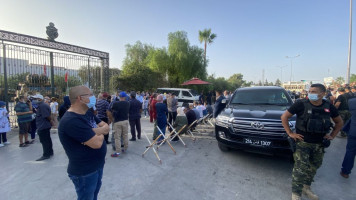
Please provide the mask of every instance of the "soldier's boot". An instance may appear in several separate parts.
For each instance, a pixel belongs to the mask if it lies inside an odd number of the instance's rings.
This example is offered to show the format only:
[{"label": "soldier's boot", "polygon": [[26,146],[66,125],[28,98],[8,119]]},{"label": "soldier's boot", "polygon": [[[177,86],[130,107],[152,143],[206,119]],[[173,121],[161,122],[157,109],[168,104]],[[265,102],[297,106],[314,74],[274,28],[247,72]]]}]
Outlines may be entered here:
[{"label": "soldier's boot", "polygon": [[301,196],[295,193],[292,193],[292,200],[301,200]]},{"label": "soldier's boot", "polygon": [[319,200],[319,197],[311,191],[311,190],[310,186],[306,185],[304,185],[302,190],[302,194],[309,198],[311,200]]}]

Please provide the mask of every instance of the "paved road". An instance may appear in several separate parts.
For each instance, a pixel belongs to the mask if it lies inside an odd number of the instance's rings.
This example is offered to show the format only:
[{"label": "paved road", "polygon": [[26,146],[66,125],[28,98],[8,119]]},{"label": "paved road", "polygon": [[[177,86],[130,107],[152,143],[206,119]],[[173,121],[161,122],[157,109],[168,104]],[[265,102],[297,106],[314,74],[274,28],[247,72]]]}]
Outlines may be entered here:
[{"label": "paved road", "polygon": [[[190,138],[183,138],[188,145],[186,149],[179,143],[174,144],[177,154],[173,154],[168,145],[164,145],[158,152],[163,162],[159,164],[152,151],[148,152],[144,158],[140,157],[147,144],[146,138],[134,142],[130,142],[127,154],[119,158],[110,158],[111,148],[108,149],[103,179],[103,185],[99,194],[99,199],[152,200],[188,200],[193,199],[200,200],[218,200],[222,199],[251,200],[283,200],[290,199],[291,193],[291,176],[292,164],[288,158],[267,156],[240,151],[222,152],[218,149],[216,140],[211,137],[201,137],[194,144]],[[66,173],[66,169],[68,160],[56,134],[51,134],[54,145],[54,157],[44,162],[33,161],[41,156],[41,146],[39,142],[25,148],[18,148],[17,133],[12,133],[9,137],[12,144],[0,149],[0,200],[23,200],[67,200],[76,198],[74,187]],[[340,200],[351,200],[356,198],[356,176],[352,174],[348,180],[343,178],[338,175],[345,150],[346,140],[337,138],[333,141],[332,146],[328,149],[322,166],[316,175],[315,182],[312,186],[321,199]],[[147,119],[142,118],[142,124],[151,139],[153,127]]]}]

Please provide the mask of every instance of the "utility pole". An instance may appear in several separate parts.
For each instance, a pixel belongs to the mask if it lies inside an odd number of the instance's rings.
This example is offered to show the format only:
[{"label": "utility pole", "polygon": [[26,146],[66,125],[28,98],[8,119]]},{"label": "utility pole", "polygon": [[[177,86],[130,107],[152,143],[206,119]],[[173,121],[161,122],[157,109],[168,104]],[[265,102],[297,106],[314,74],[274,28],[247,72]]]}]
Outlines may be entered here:
[{"label": "utility pole", "polygon": [[287,65],[283,65],[285,66],[275,66],[279,68],[280,68],[281,72],[281,79],[280,80],[282,84],[283,82],[283,68],[287,67]]},{"label": "utility pole", "polygon": [[299,54],[295,56],[286,56],[286,58],[291,60],[291,69],[290,80],[290,84],[291,86],[292,78],[292,73],[293,75],[292,71],[293,72],[292,68],[293,69],[292,67],[293,59],[299,57],[300,55]]},{"label": "utility pole", "polygon": [[350,75],[351,59],[351,51],[352,35],[352,0],[350,0],[350,13],[349,30],[349,43],[348,60],[347,72],[346,79],[346,83],[349,84],[350,82]]}]

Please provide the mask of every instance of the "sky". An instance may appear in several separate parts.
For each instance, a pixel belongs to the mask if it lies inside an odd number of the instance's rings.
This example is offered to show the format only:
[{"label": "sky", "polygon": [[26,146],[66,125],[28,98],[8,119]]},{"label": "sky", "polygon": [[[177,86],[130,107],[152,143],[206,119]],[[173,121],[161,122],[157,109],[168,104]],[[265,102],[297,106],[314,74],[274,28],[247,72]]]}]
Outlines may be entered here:
[{"label": "sky", "polygon": [[[325,77],[346,77],[348,57],[349,29],[349,0],[224,0],[217,1],[205,0],[98,0],[0,0],[1,9],[0,16],[0,29],[38,37],[46,38],[46,26],[52,21],[58,30],[59,36],[56,41],[77,45],[110,53],[110,67],[121,68],[125,55],[125,44],[133,44],[137,41],[153,45],[158,48],[168,46],[167,37],[170,32],[181,31],[186,31],[191,45],[204,46],[198,41],[199,31],[209,27],[217,36],[213,43],[207,46],[207,57],[209,61],[207,68],[208,74],[227,78],[235,73],[242,73],[245,80],[257,82],[262,79],[263,70],[265,79],[274,82],[278,78],[284,81],[317,80],[321,81]],[[352,49],[351,60],[351,74],[356,74],[356,51]],[[292,57],[297,55],[301,55],[291,62],[286,56]]]}]

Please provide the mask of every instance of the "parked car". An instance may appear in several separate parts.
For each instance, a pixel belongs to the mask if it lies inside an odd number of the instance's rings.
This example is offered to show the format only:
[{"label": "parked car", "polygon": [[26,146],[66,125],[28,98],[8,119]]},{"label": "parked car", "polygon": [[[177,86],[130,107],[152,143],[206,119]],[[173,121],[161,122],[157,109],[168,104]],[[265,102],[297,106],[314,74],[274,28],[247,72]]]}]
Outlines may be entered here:
[{"label": "parked car", "polygon": [[[241,88],[236,90],[229,102],[226,102],[227,106],[216,119],[215,129],[215,133],[219,148],[223,151],[227,151],[231,148],[242,149],[253,151],[257,151],[270,154],[291,153],[290,146],[287,139],[287,135],[282,125],[280,117],[292,104],[293,102],[290,96],[284,88],[272,86],[260,87],[255,87]],[[292,130],[295,130],[295,117],[294,115],[289,123]]]},{"label": "parked car", "polygon": [[182,106],[184,102],[185,103],[192,103],[199,100],[199,95],[196,91],[192,89],[182,88],[158,88],[157,91],[157,93],[164,94],[164,93],[168,94],[170,93],[175,94],[178,100],[178,106]]}]

